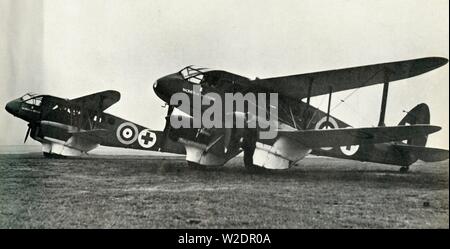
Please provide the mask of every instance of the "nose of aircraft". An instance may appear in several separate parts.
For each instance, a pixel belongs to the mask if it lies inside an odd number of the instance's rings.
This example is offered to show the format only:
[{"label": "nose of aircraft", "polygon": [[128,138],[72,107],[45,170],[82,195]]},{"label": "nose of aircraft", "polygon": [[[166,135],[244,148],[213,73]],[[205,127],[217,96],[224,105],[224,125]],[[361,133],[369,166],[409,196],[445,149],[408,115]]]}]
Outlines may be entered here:
[{"label": "nose of aircraft", "polygon": [[18,100],[13,100],[9,102],[8,102],[5,107],[6,111],[10,113],[11,114],[16,115],[18,113],[20,106],[20,104]]},{"label": "nose of aircraft", "polygon": [[170,96],[174,93],[178,91],[177,86],[177,79],[173,79],[172,77],[168,76],[161,78],[156,81],[153,86],[155,92],[157,96],[166,102],[169,102],[170,98]]},{"label": "nose of aircraft", "polygon": [[163,94],[164,96],[163,92],[164,84],[165,84],[163,79],[162,78],[157,80],[156,80],[154,84],[153,83],[153,87],[154,91],[159,98],[163,99]]}]

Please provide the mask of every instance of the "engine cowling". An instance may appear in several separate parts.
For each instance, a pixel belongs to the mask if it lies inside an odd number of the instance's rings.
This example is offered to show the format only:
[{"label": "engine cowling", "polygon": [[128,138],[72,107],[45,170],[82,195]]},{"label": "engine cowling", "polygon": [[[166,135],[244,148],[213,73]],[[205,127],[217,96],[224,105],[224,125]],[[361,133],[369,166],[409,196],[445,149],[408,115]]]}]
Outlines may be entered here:
[{"label": "engine cowling", "polygon": [[297,162],[302,159],[311,152],[312,149],[306,148],[297,142],[287,137],[281,136],[275,139],[274,141],[265,143],[265,140],[258,141],[256,128],[252,130],[247,130],[244,135],[243,140],[244,160],[245,166],[251,168],[255,166],[270,169],[286,169],[293,166]]}]

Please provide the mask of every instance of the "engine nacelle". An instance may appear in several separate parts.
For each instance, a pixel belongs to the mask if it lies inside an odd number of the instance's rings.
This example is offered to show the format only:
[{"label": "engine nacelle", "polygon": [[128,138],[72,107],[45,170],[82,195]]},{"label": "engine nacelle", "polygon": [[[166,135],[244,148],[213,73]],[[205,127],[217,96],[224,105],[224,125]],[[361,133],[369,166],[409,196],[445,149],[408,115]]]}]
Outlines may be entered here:
[{"label": "engine nacelle", "polygon": [[195,142],[181,138],[177,141],[185,145],[186,155],[186,161],[195,163],[201,165],[215,166],[219,166],[223,165],[226,161],[224,156],[222,155],[217,155],[213,153],[207,151],[207,146],[203,144],[197,143]]},{"label": "engine nacelle", "polygon": [[39,140],[42,144],[42,151],[46,154],[58,155],[63,156],[74,157],[81,156],[87,152],[96,148],[100,144],[90,142],[90,141],[74,136],[73,136],[66,141],[64,141],[48,137],[43,137],[45,138]]},{"label": "engine nacelle", "polygon": [[286,169],[294,165],[298,161],[302,159],[311,152],[312,149],[306,148],[297,142],[287,137],[279,137],[272,146],[270,145],[259,142],[256,142],[256,147],[253,156],[253,164],[257,166],[263,167],[269,169]]}]

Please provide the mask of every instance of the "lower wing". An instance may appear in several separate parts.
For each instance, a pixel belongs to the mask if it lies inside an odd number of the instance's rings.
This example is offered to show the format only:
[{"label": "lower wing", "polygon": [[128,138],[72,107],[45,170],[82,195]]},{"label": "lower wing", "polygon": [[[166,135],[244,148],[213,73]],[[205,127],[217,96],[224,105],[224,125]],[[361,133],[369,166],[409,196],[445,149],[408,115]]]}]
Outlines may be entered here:
[{"label": "lower wing", "polygon": [[395,141],[399,141],[414,137],[426,136],[429,134],[439,131],[441,128],[437,126],[425,125],[412,125],[410,126],[376,127],[362,128],[343,128],[323,130],[306,130],[284,131],[278,131],[279,134],[293,139],[300,143],[306,147],[311,148],[347,146],[353,145],[383,143]]}]

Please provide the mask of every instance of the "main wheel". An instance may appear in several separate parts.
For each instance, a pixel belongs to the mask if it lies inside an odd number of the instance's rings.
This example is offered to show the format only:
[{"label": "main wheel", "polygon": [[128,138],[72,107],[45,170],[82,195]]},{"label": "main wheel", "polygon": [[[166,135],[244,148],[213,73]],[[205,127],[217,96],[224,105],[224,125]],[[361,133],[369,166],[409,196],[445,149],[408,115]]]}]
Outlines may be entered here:
[{"label": "main wheel", "polygon": [[407,173],[409,171],[409,167],[405,166],[404,166],[400,168],[399,172],[402,173]]},{"label": "main wheel", "polygon": [[43,153],[43,154],[45,158],[54,159],[63,159],[67,157],[61,155],[55,154],[44,152]]},{"label": "main wheel", "polygon": [[198,169],[202,167],[203,166],[199,164],[194,162],[188,161],[187,162],[188,166],[191,168]]}]

